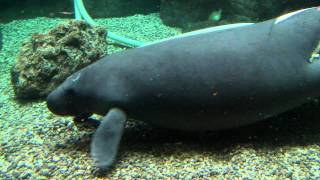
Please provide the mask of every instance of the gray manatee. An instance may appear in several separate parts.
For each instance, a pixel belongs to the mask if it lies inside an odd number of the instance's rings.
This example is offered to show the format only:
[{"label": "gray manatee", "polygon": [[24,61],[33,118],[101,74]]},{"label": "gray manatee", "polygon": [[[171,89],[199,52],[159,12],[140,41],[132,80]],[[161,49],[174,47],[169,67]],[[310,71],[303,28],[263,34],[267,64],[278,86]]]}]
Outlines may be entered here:
[{"label": "gray manatee", "polygon": [[190,131],[202,131],[226,129],[242,126],[263,120],[303,104],[316,97],[320,96],[320,61],[310,61],[312,56],[319,45],[320,35],[320,9],[315,7],[301,10],[273,19],[264,22],[228,28],[217,29],[206,29],[164,40],[141,47],[110,55],[75,73],[67,79],[47,97],[47,106],[54,114],[86,118],[93,114],[103,115],[101,123],[94,135],[91,146],[91,153],[99,168],[106,171],[113,163],[116,156],[126,120],[131,118],[143,121],[160,127]]}]

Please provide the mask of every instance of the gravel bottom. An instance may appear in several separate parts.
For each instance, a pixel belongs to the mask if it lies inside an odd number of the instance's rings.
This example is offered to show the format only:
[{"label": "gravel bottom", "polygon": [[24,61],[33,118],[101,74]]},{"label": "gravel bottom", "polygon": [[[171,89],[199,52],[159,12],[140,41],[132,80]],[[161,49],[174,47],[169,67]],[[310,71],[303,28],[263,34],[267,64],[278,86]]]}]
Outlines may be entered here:
[{"label": "gravel bottom", "polygon": [[[99,177],[95,175],[89,151],[91,137],[94,131],[94,127],[77,126],[73,123],[72,118],[55,116],[47,110],[45,102],[41,101],[25,103],[15,101],[10,80],[10,69],[15,61],[21,42],[35,32],[43,32],[66,20],[58,19],[38,18],[34,19],[15,21],[1,25],[4,37],[3,49],[0,53],[0,169],[0,179],[84,179],[123,178],[132,179],[139,178],[150,179],[167,178],[178,179],[211,178],[209,177],[240,179],[281,179],[285,178],[296,179],[320,179],[320,118],[319,113],[320,107],[317,101],[304,106],[282,115],[254,125],[234,130],[193,134],[154,128],[139,122],[128,122],[120,149],[118,161],[113,169],[104,177]],[[146,16],[139,15],[125,18],[103,19],[98,20],[99,24],[108,25],[109,30],[122,35],[143,41],[152,41],[178,34],[180,30],[166,27],[162,24],[156,13]],[[124,49],[110,44],[109,53]]]}]

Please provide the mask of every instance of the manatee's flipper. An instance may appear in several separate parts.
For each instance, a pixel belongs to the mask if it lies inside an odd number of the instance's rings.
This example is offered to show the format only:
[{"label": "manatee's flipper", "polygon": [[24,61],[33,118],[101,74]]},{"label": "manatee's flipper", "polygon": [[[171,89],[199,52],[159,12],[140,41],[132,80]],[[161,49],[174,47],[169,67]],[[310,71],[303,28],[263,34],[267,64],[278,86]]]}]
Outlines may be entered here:
[{"label": "manatee's flipper", "polygon": [[123,132],[124,126],[126,121],[126,117],[125,113],[121,110],[116,108],[112,108],[103,118],[100,125],[96,131],[93,137],[91,145],[91,155],[96,163],[98,167],[100,172],[106,172],[110,168],[113,163],[115,159],[117,154],[118,148]]}]

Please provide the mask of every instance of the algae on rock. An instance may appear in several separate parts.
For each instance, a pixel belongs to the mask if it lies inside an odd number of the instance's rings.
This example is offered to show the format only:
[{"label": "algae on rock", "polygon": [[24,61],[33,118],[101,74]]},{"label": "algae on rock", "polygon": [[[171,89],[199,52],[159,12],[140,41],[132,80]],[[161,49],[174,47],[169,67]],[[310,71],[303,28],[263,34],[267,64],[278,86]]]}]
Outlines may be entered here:
[{"label": "algae on rock", "polygon": [[61,25],[53,29],[46,34],[33,34],[31,39],[23,43],[15,65],[11,71],[11,80],[14,88],[15,94],[18,99],[28,99],[45,97],[48,94],[61,83],[70,75],[80,69],[92,63],[106,55],[107,50],[106,31],[103,27],[92,27],[84,22],[82,21],[70,21],[69,23]]}]

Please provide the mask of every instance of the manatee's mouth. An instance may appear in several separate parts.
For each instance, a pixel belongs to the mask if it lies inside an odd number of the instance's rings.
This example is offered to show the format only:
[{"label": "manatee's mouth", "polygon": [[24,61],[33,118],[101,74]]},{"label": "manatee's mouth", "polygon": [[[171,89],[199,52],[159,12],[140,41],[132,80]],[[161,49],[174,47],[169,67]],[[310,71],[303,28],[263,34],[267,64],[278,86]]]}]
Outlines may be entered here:
[{"label": "manatee's mouth", "polygon": [[57,96],[56,97],[55,92],[56,91],[52,92],[47,96],[46,100],[47,104],[47,108],[53,113],[59,115],[67,115],[67,112],[64,105],[63,104],[63,103],[56,98]]},{"label": "manatee's mouth", "polygon": [[76,106],[74,106],[70,100],[63,94],[61,96],[61,91],[62,90],[58,89],[56,90],[55,90],[48,95],[46,99],[47,104],[47,108],[53,113],[57,115],[66,116],[75,116],[80,113],[76,112]]}]

